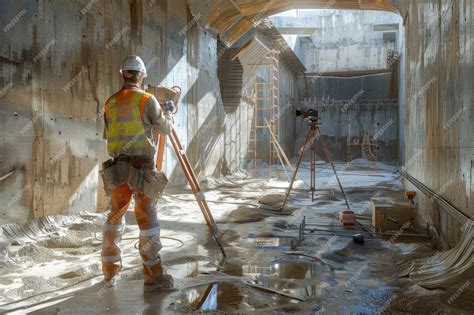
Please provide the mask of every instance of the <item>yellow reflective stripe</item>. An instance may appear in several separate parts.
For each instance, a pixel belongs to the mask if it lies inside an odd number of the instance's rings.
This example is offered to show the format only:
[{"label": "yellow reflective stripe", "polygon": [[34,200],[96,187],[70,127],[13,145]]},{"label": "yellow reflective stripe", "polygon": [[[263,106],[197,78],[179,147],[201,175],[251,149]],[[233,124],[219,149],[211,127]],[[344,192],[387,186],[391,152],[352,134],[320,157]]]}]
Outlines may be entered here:
[{"label": "yellow reflective stripe", "polygon": [[108,144],[107,144],[109,153],[116,152],[122,150],[145,149],[151,146],[145,132],[141,116],[140,104],[143,93],[135,92],[130,103],[127,108],[129,111],[124,113],[127,114],[118,118],[117,111],[121,110],[117,108],[117,104],[121,105],[119,100],[114,96],[110,101],[109,109],[108,138]]}]

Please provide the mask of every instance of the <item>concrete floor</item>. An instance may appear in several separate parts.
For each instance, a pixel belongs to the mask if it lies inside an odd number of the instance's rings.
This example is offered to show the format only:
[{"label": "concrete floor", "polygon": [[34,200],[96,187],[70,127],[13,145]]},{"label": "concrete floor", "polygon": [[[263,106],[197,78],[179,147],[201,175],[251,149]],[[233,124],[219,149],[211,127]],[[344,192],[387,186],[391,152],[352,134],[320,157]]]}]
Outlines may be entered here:
[{"label": "concrete floor", "polygon": [[[413,258],[428,257],[434,253],[427,238],[399,237],[393,242],[367,235],[363,245],[354,243],[351,236],[360,230],[341,230],[334,215],[344,207],[342,196],[336,189],[334,178],[326,165],[319,165],[317,199],[312,203],[303,181],[298,181],[290,202],[290,214],[254,209],[252,215],[247,214],[257,198],[265,195],[283,192],[288,182],[263,178],[230,177],[224,180],[208,180],[206,196],[224,237],[229,258],[223,260],[217,247],[208,235],[200,214],[191,194],[181,193],[164,197],[159,213],[164,235],[182,240],[184,245],[172,239],[163,239],[164,247],[162,257],[179,290],[156,293],[143,293],[140,260],[132,238],[138,233],[132,212],[127,213],[128,226],[123,241],[124,268],[120,282],[114,289],[105,289],[101,282],[98,254],[100,242],[91,237],[93,231],[100,231],[103,216],[91,215],[88,220],[66,224],[68,233],[59,232],[38,245],[56,249],[56,253],[66,253],[72,258],[72,244],[59,246],[59,240],[79,230],[90,237],[75,259],[62,259],[52,256],[46,257],[40,266],[13,271],[0,277],[2,287],[11,289],[14,277],[22,277],[24,289],[33,273],[45,283],[22,296],[6,292],[0,310],[16,312],[74,314],[175,314],[208,312],[249,314],[318,313],[338,314],[413,313],[442,313],[472,314],[474,307],[474,292],[468,287],[449,304],[448,300],[460,289],[458,284],[447,290],[426,290],[406,279],[397,278],[397,261]],[[358,215],[369,215],[370,197],[404,198],[402,188],[389,170],[342,170],[342,163],[339,167],[342,182],[346,188],[352,208]],[[303,217],[317,225],[318,230],[308,234],[302,243],[297,241],[298,227]],[[252,287],[245,281],[284,292],[293,297],[284,296]],[[303,165],[300,176],[305,182],[308,172]],[[332,231],[349,234],[338,235]],[[48,286],[57,290],[47,290]]]}]

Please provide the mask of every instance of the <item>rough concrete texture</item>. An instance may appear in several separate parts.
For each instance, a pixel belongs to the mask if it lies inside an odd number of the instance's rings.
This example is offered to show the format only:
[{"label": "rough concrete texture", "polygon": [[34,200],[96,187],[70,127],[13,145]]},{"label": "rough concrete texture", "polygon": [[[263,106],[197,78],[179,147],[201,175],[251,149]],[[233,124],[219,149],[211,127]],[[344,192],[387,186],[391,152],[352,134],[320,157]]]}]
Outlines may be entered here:
[{"label": "rough concrete texture", "polygon": [[[189,191],[165,196],[160,209],[163,249],[161,253],[167,272],[173,276],[179,291],[143,293],[142,265],[137,251],[134,247],[139,233],[134,214],[130,211],[126,214],[127,225],[121,245],[123,261],[122,277],[115,288],[105,288],[102,282],[100,263],[101,227],[106,217],[101,214],[87,214],[56,218],[57,226],[49,230],[43,238],[9,246],[3,268],[8,272],[0,278],[0,311],[42,314],[60,313],[75,314],[134,314],[138,313],[155,314],[224,313],[253,314],[312,314],[318,312],[332,314],[354,314],[402,313],[417,314],[438,312],[442,314],[471,314],[473,309],[472,288],[466,287],[458,294],[459,286],[454,285],[443,290],[427,290],[415,285],[408,278],[397,278],[397,260],[427,257],[435,253],[426,237],[408,237],[415,231],[394,231],[392,236],[374,237],[359,228],[343,229],[336,220],[337,213],[344,203],[328,164],[318,171],[319,184],[315,202],[311,202],[307,188],[299,184],[293,192],[290,205],[297,210],[289,216],[257,208],[257,202],[274,202],[284,192],[287,182],[279,179],[248,178],[233,176],[216,180],[206,193],[216,219],[230,223],[219,224],[229,257],[223,260],[215,243],[209,236],[195,200]],[[360,216],[367,216],[370,207],[369,198],[376,196],[390,200],[404,199],[401,183],[396,181],[390,169],[375,171],[354,170],[345,173],[342,164],[337,164],[354,211]],[[232,211],[244,205],[252,209],[254,222],[239,224],[232,221]],[[304,241],[297,242],[298,227],[304,216],[308,225]],[[354,243],[351,236],[356,233],[365,233],[364,245]],[[286,293],[289,297],[255,288],[252,283]],[[309,171],[303,168],[299,174],[303,180],[309,181]],[[364,225],[370,222],[361,218]],[[29,231],[18,227],[17,231]],[[328,189],[337,193],[328,194]]]},{"label": "rough concrete texture", "polygon": [[[199,171],[212,174],[223,153],[225,136],[213,133],[211,142],[207,140],[211,130],[219,130],[221,119],[212,119],[222,108],[220,97],[211,90],[217,86],[216,38],[197,25],[202,23],[212,32],[219,33],[226,44],[234,43],[261,18],[292,8],[328,8],[328,1],[255,1],[251,3],[239,1],[188,1],[193,13],[200,16],[196,24],[183,1],[129,1],[99,2],[81,0],[76,2],[10,1],[0,3],[1,21],[8,21],[1,32],[1,103],[0,146],[3,153],[1,164],[1,223],[24,220],[62,211],[78,212],[87,204],[103,210],[107,203],[100,188],[97,172],[99,163],[105,158],[102,139],[101,108],[107,97],[120,87],[116,68],[125,54],[136,53],[142,55],[150,67],[150,83],[167,85],[180,84],[184,89],[182,109],[175,119],[183,142],[188,145],[191,159]],[[334,8],[387,10],[400,13],[404,20],[406,44],[402,54],[401,89],[403,117],[406,169],[461,211],[467,217],[473,216],[474,173],[473,130],[472,116],[473,110],[473,0],[450,1],[422,0],[417,1],[387,0],[356,1],[333,2]],[[437,228],[449,246],[458,242],[460,225],[449,212],[437,206],[433,200],[419,192],[417,199],[423,209],[421,216]],[[207,119],[213,128],[206,128],[204,146],[195,136]],[[170,157],[172,152],[167,150],[167,172],[175,169]]]},{"label": "rough concrete texture", "polygon": [[295,18],[282,16],[271,17],[272,22],[278,27],[284,27],[288,28],[301,26],[317,28],[310,36],[300,36],[295,42],[295,50],[309,72],[314,73],[377,70],[386,68],[387,49],[396,50],[400,39],[398,32],[401,19],[397,14],[371,11],[327,10],[309,11],[298,11]]},{"label": "rough concrete texture", "polygon": [[[354,77],[335,77],[307,76],[299,81],[299,87],[308,97],[298,105],[302,108],[311,108],[319,110],[321,114],[321,131],[325,136],[332,158],[336,160],[347,161],[362,157],[369,159],[394,163],[398,163],[398,148],[399,144],[398,137],[398,99],[392,99],[398,92],[397,80],[394,80],[392,73]],[[294,150],[299,150],[308,127],[306,123],[299,118],[295,118],[297,141]],[[359,146],[353,146],[348,152],[348,142],[355,144],[368,144],[375,136],[379,149]],[[323,154],[318,155],[325,159]]]},{"label": "rough concrete texture", "polygon": [[293,9],[337,9],[382,10],[392,12],[397,12],[396,7],[392,4],[390,0],[366,0],[362,1],[358,0],[337,1],[327,0],[292,0],[276,1],[258,0],[250,2],[246,1],[234,1],[226,0],[207,2],[204,4],[199,0],[188,0],[191,10],[195,15],[200,14],[200,21],[212,31],[220,34],[222,40],[230,46],[236,42],[247,32],[252,29],[255,23],[265,17]]},{"label": "rough concrete texture", "polygon": [[[273,116],[269,102],[259,102],[258,117],[258,125],[265,125],[264,118],[270,121],[272,117],[278,122],[278,132],[277,136],[281,145],[284,149],[287,155],[291,156],[294,148],[294,123],[292,105],[299,97],[299,93],[297,83],[298,75],[303,73],[304,68],[300,63],[298,68],[294,68],[289,64],[287,55],[282,52],[288,49],[295,59],[297,58],[288,46],[281,47],[281,43],[262,32],[257,32],[254,38],[256,39],[249,42],[244,41],[243,46],[235,45],[236,53],[243,67],[241,93],[241,106],[252,106],[247,117],[247,135],[241,134],[240,138],[247,141],[241,141],[241,152],[245,152],[241,161],[240,165],[243,165],[255,156],[253,153],[248,151],[254,150],[254,143],[247,142],[251,129],[255,123],[254,118],[256,98],[264,96],[268,98],[270,94],[262,95],[269,92],[256,92],[257,82],[269,82],[270,74],[267,67],[263,68],[259,65],[266,63],[266,58],[267,54],[274,50],[280,52],[275,55],[278,61],[278,64],[276,72],[278,79],[274,84],[276,90],[274,95],[279,98],[274,103],[280,105],[278,112]],[[269,159],[270,146],[271,136],[268,130],[265,128],[256,130],[257,136],[257,152],[258,158],[265,159]],[[283,38],[280,39],[284,42]]]},{"label": "rough concrete texture", "polygon": [[[362,102],[347,106],[348,101],[342,103],[313,106],[306,106],[306,108],[314,108],[320,111],[321,119],[321,124],[320,128],[328,147],[331,158],[335,160],[349,162],[360,157],[374,161],[382,161],[398,164],[398,121],[397,117],[398,109],[397,103],[389,102]],[[301,146],[308,128],[308,123],[299,118],[295,118],[295,127],[297,138],[295,145],[295,155]],[[318,156],[323,159],[327,160],[319,141],[317,141]],[[378,150],[368,146],[374,138],[378,146]],[[353,144],[365,144],[365,146],[352,146],[350,151],[348,151],[348,145],[349,141]]]},{"label": "rough concrete texture", "polygon": [[[473,47],[474,33],[474,1],[470,0],[454,1],[396,1],[405,24],[406,47],[401,67],[406,68],[406,75],[401,84],[406,87],[405,123],[402,127],[405,131],[405,169],[462,212],[466,218],[474,216],[474,124],[473,120],[474,106],[474,80],[473,75],[474,51]],[[417,201],[424,210],[420,215],[437,229],[442,239],[447,240],[443,247],[452,246],[458,242],[460,236],[462,223],[457,221],[454,216],[438,205],[429,197],[418,191]]]},{"label": "rough concrete texture", "polygon": [[314,101],[329,101],[333,100],[340,101],[348,101],[353,100],[352,104],[367,100],[398,100],[398,77],[394,79],[392,73],[385,73],[383,74],[367,75],[361,76],[339,77],[316,76],[306,75],[306,80],[300,80],[299,85],[309,102]]},{"label": "rough concrete texture", "polygon": [[[117,1],[110,3],[103,1],[63,1],[59,2],[39,1],[3,1],[1,5],[0,19],[8,23],[0,34],[2,44],[0,84],[1,88],[0,147],[3,153],[0,168],[0,175],[13,174],[0,182],[0,223],[17,222],[63,211],[73,213],[93,208],[104,209],[108,203],[101,188],[98,172],[100,165],[107,157],[104,149],[102,111],[106,99],[120,87],[119,66],[125,56],[132,53],[139,54],[147,64],[149,75],[145,83],[165,86],[180,85],[183,89],[179,112],[175,117],[175,126],[198,174],[213,174],[224,151],[224,115],[217,76],[217,40],[198,25],[190,14],[184,1]],[[167,146],[165,168],[174,183],[182,183],[183,177],[176,165],[173,151]],[[239,133],[240,123],[233,130]],[[227,140],[234,141],[229,134]]]},{"label": "rough concrete texture", "polygon": [[[220,34],[226,42],[233,43],[252,27],[251,21],[295,8],[323,8],[352,9],[357,8],[383,10],[399,13],[403,20],[406,48],[402,51],[400,96],[405,98],[401,103],[401,107],[404,112],[400,120],[406,132],[400,133],[403,137],[406,150],[402,150],[408,170],[462,212],[466,218],[473,216],[472,198],[474,193],[473,130],[472,116],[473,106],[473,50],[472,46],[473,30],[473,0],[447,1],[428,0],[412,1],[397,0],[328,2],[308,0],[273,2],[269,4],[265,1],[243,2],[222,1],[209,3],[203,8],[200,1],[189,0],[192,12],[202,12],[201,21]],[[419,192],[418,197],[425,210],[420,215],[437,228],[451,246],[459,240],[460,222],[456,222],[446,209],[439,208],[431,198]]]}]

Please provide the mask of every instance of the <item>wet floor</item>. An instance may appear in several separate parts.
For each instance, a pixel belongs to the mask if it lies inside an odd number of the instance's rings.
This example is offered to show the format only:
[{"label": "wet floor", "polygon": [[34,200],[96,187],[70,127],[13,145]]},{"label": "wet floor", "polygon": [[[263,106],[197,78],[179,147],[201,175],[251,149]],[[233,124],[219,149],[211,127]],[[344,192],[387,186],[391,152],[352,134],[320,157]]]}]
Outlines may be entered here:
[{"label": "wet floor", "polygon": [[[434,253],[429,244],[417,239],[407,244],[401,237],[398,244],[391,244],[382,239],[368,238],[363,245],[353,243],[351,237],[318,231],[307,234],[304,240],[298,240],[298,228],[304,216],[308,222],[317,223],[320,229],[332,230],[336,225],[335,215],[344,203],[330,194],[321,194],[313,204],[305,192],[294,193],[290,201],[294,205],[300,205],[296,211],[285,215],[266,212],[264,219],[257,222],[236,223],[224,219],[239,205],[211,205],[216,217],[227,223],[220,224],[229,259],[223,259],[215,243],[208,235],[199,211],[182,211],[195,203],[167,204],[160,210],[160,220],[164,233],[172,238],[163,240],[164,247],[162,255],[167,272],[173,276],[178,290],[155,293],[143,293],[143,279],[140,260],[132,241],[123,241],[124,255],[122,277],[115,289],[104,289],[100,281],[100,261],[92,257],[100,247],[100,242],[87,241],[88,247],[72,245],[61,250],[68,253],[84,249],[91,257],[79,264],[71,265],[67,270],[59,272],[56,281],[68,280],[72,285],[93,274],[93,279],[83,285],[33,298],[10,304],[9,309],[22,313],[28,304],[28,310],[40,314],[176,314],[199,313],[266,314],[313,314],[317,313],[340,314],[374,314],[395,308],[405,310],[408,306],[416,310],[415,302],[399,303],[405,289],[414,285],[407,279],[398,279],[396,269],[396,260],[403,256],[426,257]],[[266,180],[252,179],[250,185],[246,185],[244,180],[234,181],[242,184],[240,190],[213,190],[210,199],[237,202],[252,202],[247,196],[254,196],[255,204],[259,196],[276,192],[265,191]],[[364,209],[373,193],[372,185],[382,186],[377,181],[361,188],[358,181],[349,197],[354,209]],[[50,240],[45,242],[47,251],[69,245]],[[81,231],[80,237],[90,237],[90,233],[82,233],[90,227],[75,224],[71,231]],[[132,221],[127,230],[131,236],[139,231]],[[389,182],[387,196],[392,196],[397,193]],[[285,187],[286,183],[274,181],[270,185]],[[40,257],[47,265],[51,259],[45,254]],[[354,229],[345,231],[348,235],[362,231]],[[423,303],[435,305],[435,299],[428,299]],[[192,200],[192,195],[188,194],[180,198]],[[34,244],[23,249],[33,251]],[[250,207],[247,211],[262,211]],[[95,224],[95,230],[100,230],[100,224]],[[466,295],[459,298],[461,302],[466,300]],[[461,313],[468,308],[459,307]],[[436,305],[444,304],[441,298]],[[420,292],[410,291],[415,296]],[[252,192],[246,195],[246,188]]]}]

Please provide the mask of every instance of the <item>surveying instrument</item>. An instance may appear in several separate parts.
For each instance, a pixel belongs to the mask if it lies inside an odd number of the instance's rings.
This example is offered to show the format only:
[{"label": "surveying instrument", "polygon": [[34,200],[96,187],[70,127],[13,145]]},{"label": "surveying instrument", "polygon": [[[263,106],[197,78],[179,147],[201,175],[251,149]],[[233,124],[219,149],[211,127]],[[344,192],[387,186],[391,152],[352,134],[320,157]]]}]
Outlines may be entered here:
[{"label": "surveying instrument", "polygon": [[294,171],[283,203],[280,209],[283,209],[288,199],[292,189],[300,166],[305,152],[309,148],[311,152],[310,177],[311,179],[310,189],[312,197],[312,201],[314,201],[314,196],[316,189],[316,180],[317,142],[319,139],[325,155],[331,166],[338,183],[340,189],[344,197],[348,209],[350,209],[346,194],[341,183],[334,164],[329,155],[327,146],[323,135],[322,134],[319,126],[321,125],[319,111],[312,109],[308,110],[296,110],[296,116],[303,119],[308,125],[308,131],[307,131],[302,145],[298,153],[298,157],[295,170]]},{"label": "surveying instrument", "polygon": [[[227,257],[224,247],[221,240],[219,230],[210,210],[204,194],[199,184],[199,182],[176,131],[173,129],[168,136],[174,151],[182,168],[186,178],[192,190],[196,200],[202,213],[210,234],[219,247],[224,257]],[[148,91],[156,96],[159,102],[162,106],[169,101],[173,101],[176,109],[172,114],[176,114],[178,110],[178,104],[181,93],[181,89],[179,86],[175,86],[170,89],[163,87],[158,87],[148,86]],[[158,148],[157,153],[157,163],[156,167],[158,171],[162,171],[164,152],[166,141],[166,136],[155,133],[154,135],[156,144]]]}]

